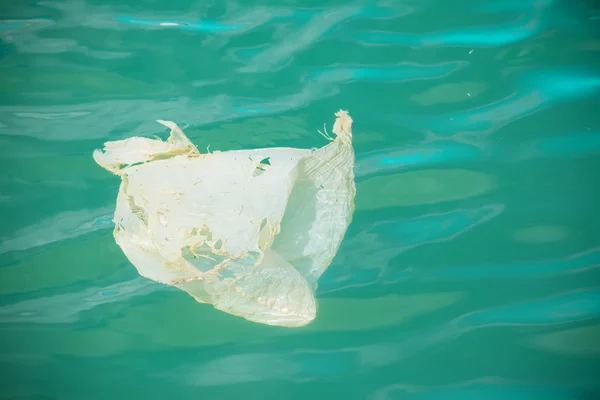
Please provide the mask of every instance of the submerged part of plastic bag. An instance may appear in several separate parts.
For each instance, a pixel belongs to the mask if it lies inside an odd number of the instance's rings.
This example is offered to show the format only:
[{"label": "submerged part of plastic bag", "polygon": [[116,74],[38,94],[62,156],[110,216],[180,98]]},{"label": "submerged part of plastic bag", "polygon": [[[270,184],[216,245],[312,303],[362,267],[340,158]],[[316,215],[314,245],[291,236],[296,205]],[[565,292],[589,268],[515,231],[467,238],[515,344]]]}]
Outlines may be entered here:
[{"label": "submerged part of plastic bag", "polygon": [[93,157],[98,164],[123,178],[117,198],[114,237],[126,256],[142,276],[184,290],[200,302],[212,304],[217,309],[260,323],[290,327],[304,326],[316,317],[315,292],[318,280],[334,258],[352,218],[355,192],[351,120],[347,112],[339,110],[333,127],[334,139],[324,134],[332,142],[319,149],[272,148],[218,152],[201,154],[174,122],[157,121],[172,129],[168,141],[138,137],[106,143],[104,151],[96,150]]}]

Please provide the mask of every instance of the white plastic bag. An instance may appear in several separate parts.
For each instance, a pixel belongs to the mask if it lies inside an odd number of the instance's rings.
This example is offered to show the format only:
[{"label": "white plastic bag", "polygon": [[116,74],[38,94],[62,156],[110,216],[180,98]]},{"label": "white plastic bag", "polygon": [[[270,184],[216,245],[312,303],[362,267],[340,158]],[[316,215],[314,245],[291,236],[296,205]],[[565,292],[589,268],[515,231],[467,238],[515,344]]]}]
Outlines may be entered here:
[{"label": "white plastic bag", "polygon": [[201,154],[174,122],[157,121],[172,129],[168,141],[136,137],[106,143],[104,151],[96,150],[93,156],[98,164],[122,178],[116,204],[114,237],[126,256],[142,276],[184,290],[200,302],[212,304],[217,309],[260,323],[290,327],[304,326],[316,317],[315,292],[318,280],[330,264],[338,249],[352,218],[355,192],[351,120],[347,112],[339,110],[332,131],[337,137],[324,147],[317,149],[272,148],[205,153]]}]

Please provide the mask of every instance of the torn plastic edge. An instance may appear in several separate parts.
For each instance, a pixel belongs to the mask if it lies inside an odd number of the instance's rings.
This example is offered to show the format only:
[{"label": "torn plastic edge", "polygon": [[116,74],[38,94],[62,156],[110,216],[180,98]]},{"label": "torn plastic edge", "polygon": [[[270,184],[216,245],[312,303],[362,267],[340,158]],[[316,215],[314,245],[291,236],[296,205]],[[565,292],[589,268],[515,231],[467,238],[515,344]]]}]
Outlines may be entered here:
[{"label": "torn plastic edge", "polygon": [[[181,250],[185,248],[197,247],[206,244],[212,254],[226,258],[208,271],[198,271],[198,275],[194,277],[182,278],[176,279],[166,284],[175,285],[191,281],[203,281],[206,277],[216,275],[231,262],[241,260],[249,256],[252,251],[247,251],[237,256],[216,248],[216,243],[221,242],[223,245],[223,239],[214,239],[212,236],[213,233],[209,227],[205,225],[201,225],[192,229],[185,233],[186,240],[195,236],[190,234],[193,230],[197,230],[196,235],[203,233],[207,233],[206,238],[190,244],[185,245]],[[280,230],[279,224],[273,223],[266,217],[257,226],[257,235],[260,235],[264,228],[268,227],[269,233],[267,241],[261,245],[257,251],[253,251],[259,255],[252,266],[255,267],[263,263],[265,249],[270,247]],[[186,260],[183,255],[176,261],[180,262]],[[197,255],[191,251],[196,256],[203,257],[203,255]]]},{"label": "torn plastic edge", "polygon": [[[93,153],[93,158],[98,164],[107,170],[117,175],[122,175],[121,170],[128,167],[160,159],[166,159],[180,155],[201,155],[197,148],[173,121],[157,120],[157,122],[171,129],[169,137],[166,141],[162,141],[160,138],[152,139],[140,137],[135,137],[122,140],[104,143],[104,150],[97,149]],[[134,162],[125,163],[120,160],[118,155],[110,155],[113,149],[117,150],[130,151],[134,156],[137,151],[137,156]],[[148,152],[144,152],[140,148],[140,141],[149,145],[162,146],[162,150],[152,149]]]},{"label": "torn plastic edge", "polygon": [[333,133],[339,137],[342,141],[347,142],[351,142],[352,138],[352,127],[353,121],[349,114],[347,110],[340,110],[336,114],[335,112],[336,120],[332,129]]},{"label": "torn plastic edge", "polygon": [[[166,159],[184,154],[197,156],[201,155],[196,145],[194,145],[175,122],[164,120],[157,120],[155,121],[171,129],[170,135],[166,142],[161,140],[160,138],[154,139],[135,137],[123,140],[104,143],[104,150],[98,149],[94,151],[93,156],[94,160],[101,166],[107,170],[117,175],[122,175],[122,169],[132,166],[160,159]],[[351,130],[353,121],[346,110],[340,110],[335,113],[336,119],[332,131],[337,136],[345,143],[351,142],[352,138],[352,132]],[[132,154],[139,153],[134,161],[127,163],[121,162],[118,157],[110,154],[112,149],[128,151]],[[166,145],[166,149],[162,151],[148,152],[145,153],[140,150],[140,140],[147,144],[154,142],[157,146]],[[334,140],[325,129],[325,133],[318,131],[323,137],[330,141]],[[207,149],[209,155],[211,151]]]}]

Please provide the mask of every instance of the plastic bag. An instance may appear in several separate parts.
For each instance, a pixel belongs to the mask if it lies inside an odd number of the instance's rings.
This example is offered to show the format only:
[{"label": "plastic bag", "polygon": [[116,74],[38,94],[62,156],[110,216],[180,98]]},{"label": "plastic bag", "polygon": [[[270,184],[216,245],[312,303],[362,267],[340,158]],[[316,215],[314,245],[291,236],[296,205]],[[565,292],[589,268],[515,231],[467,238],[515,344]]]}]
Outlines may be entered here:
[{"label": "plastic bag", "polygon": [[98,164],[123,178],[117,197],[114,238],[128,259],[143,277],[184,290],[199,302],[211,304],[219,310],[260,323],[290,327],[304,326],[315,318],[317,308],[314,294],[318,280],[334,258],[352,218],[355,193],[351,119],[347,112],[339,110],[333,129],[334,137],[321,133],[332,142],[319,149],[272,148],[218,152],[201,154],[174,122],[158,121],[172,130],[167,141],[137,137],[106,143],[103,151],[97,149],[93,155]]}]

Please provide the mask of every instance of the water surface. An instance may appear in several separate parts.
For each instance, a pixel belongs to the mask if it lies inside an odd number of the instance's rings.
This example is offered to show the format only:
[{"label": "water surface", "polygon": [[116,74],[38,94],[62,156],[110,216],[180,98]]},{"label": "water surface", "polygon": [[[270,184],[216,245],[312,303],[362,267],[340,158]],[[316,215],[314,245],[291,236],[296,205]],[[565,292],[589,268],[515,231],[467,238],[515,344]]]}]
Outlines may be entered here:
[{"label": "water surface", "polygon": [[[554,400],[599,398],[600,354],[600,227],[598,176],[600,169],[600,70],[599,11],[595,3],[554,0],[475,0],[279,2],[222,1],[55,1],[3,2],[0,6],[0,197],[2,220],[0,227],[0,398],[21,399],[303,399],[310,398],[450,400]],[[316,132],[341,108],[349,110],[354,120],[357,192],[355,217],[337,257],[320,282],[318,318],[307,328],[289,329],[257,325],[198,304],[183,292],[140,278],[113,241],[111,217],[119,181],[94,163],[91,153],[105,142],[135,136],[168,135],[155,119],[175,120],[199,147],[223,150],[274,146],[321,147],[327,142]]]}]

